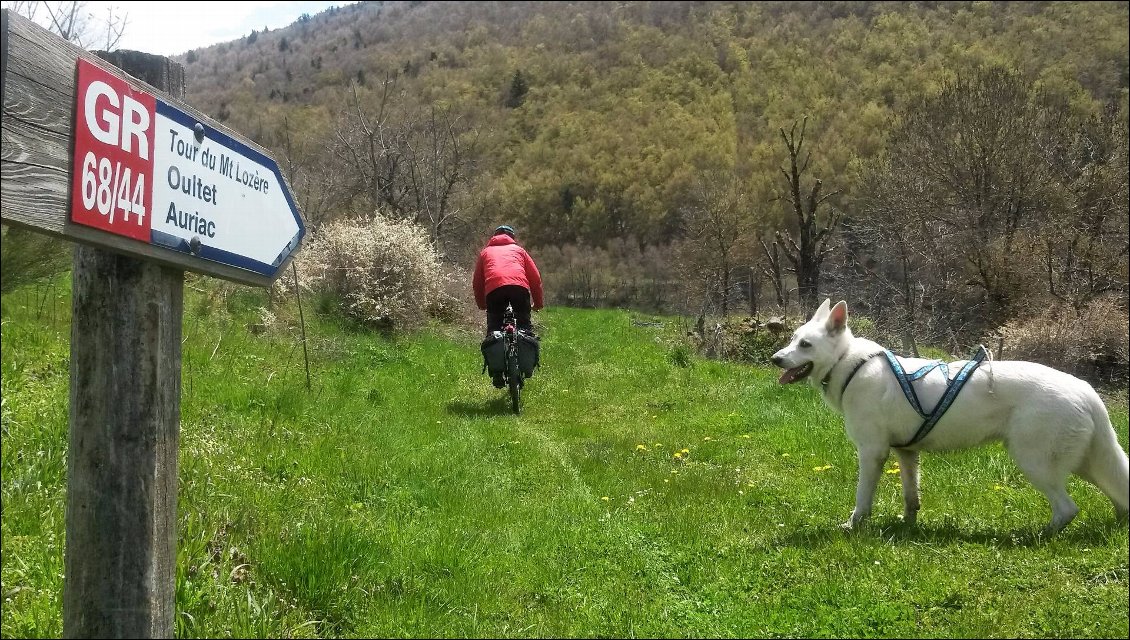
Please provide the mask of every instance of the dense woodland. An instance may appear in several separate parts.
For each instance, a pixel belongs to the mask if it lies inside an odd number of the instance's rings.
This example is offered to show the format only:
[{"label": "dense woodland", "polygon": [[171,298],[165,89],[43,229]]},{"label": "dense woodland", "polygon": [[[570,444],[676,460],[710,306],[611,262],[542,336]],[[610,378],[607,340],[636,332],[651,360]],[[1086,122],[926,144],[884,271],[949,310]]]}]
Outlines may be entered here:
[{"label": "dense woodland", "polygon": [[823,296],[843,296],[887,338],[914,352],[921,341],[958,350],[985,339],[1060,345],[1064,334],[1088,334],[1075,357],[1093,369],[1124,369],[1127,358],[1128,233],[1127,146],[1130,11],[1126,2],[364,2],[305,17],[286,29],[254,31],[239,40],[185,53],[189,102],[277,152],[314,233],[331,221],[381,215],[418,224],[447,263],[467,269],[490,228],[512,223],[545,272],[550,300],[573,305],[616,305],[711,316],[807,311]]}]

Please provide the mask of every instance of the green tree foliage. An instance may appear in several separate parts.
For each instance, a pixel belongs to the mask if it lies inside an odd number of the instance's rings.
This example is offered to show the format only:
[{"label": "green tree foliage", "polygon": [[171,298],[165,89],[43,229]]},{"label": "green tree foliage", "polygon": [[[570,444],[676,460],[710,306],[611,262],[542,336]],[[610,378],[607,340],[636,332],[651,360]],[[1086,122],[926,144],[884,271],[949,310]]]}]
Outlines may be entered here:
[{"label": "green tree foliage", "polygon": [[513,109],[521,106],[525,99],[526,94],[529,88],[528,84],[522,75],[520,70],[516,70],[512,79],[508,96],[505,104],[509,108]]}]

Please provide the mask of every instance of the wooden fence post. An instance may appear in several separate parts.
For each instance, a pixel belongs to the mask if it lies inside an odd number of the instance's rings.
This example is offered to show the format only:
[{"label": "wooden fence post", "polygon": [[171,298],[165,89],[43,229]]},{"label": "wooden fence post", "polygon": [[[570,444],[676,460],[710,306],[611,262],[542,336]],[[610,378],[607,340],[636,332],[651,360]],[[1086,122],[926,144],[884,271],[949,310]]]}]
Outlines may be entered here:
[{"label": "wooden fence post", "polygon": [[[172,637],[174,632],[177,531],[177,489],[184,271],[99,248],[75,245],[73,268],[73,310],[66,516],[64,605],[64,637],[137,638]],[[100,56],[127,72],[178,98],[184,95],[184,68],[165,57],[122,51]]]}]

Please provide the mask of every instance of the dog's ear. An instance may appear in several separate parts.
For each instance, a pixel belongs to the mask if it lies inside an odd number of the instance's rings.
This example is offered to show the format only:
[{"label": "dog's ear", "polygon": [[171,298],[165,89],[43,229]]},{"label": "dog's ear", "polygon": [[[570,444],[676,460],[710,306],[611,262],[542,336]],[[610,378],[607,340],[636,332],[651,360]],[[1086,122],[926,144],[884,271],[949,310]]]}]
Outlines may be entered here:
[{"label": "dog's ear", "polygon": [[827,316],[829,312],[831,303],[827,297],[814,314],[813,318],[819,318]]},{"label": "dog's ear", "polygon": [[826,321],[826,325],[829,332],[835,334],[843,331],[847,325],[848,315],[848,311],[846,301],[841,301],[831,308]]}]

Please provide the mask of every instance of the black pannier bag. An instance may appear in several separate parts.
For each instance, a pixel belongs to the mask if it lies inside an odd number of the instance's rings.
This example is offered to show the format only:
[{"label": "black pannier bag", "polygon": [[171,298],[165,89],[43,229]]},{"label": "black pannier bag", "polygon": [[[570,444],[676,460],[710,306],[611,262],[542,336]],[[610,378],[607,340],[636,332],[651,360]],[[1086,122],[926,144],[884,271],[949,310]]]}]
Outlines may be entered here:
[{"label": "black pannier bag", "polygon": [[532,377],[535,367],[539,366],[540,358],[540,345],[538,337],[531,333],[519,330],[517,334],[518,338],[517,348],[518,354],[519,367],[522,372],[523,376],[527,378]]},{"label": "black pannier bag", "polygon": [[506,365],[506,346],[504,334],[500,331],[494,331],[483,340],[481,344],[481,349],[484,359],[484,368],[492,377],[503,373]]}]

